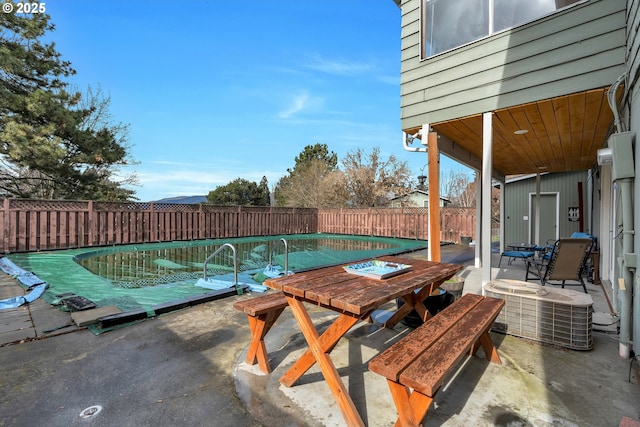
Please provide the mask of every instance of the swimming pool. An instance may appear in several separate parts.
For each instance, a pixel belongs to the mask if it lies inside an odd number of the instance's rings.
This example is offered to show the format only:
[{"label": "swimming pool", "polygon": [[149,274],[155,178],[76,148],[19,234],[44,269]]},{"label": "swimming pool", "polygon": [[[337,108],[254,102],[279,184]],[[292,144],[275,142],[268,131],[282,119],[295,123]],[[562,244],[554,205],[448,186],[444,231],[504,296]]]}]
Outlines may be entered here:
[{"label": "swimming pool", "polygon": [[[239,275],[238,281],[260,283],[266,278],[262,273],[271,258],[272,264],[284,267],[284,245],[280,243],[282,238],[286,240],[288,249],[288,269],[293,272],[330,265],[334,265],[384,255],[412,251],[426,248],[427,241],[376,237],[323,234],[294,235],[156,243],[51,251],[47,252],[12,254],[7,257],[22,269],[32,272],[50,286],[42,297],[51,304],[59,304],[60,295],[71,294],[81,296],[93,302],[97,307],[115,306],[122,311],[145,310],[148,317],[159,313],[158,307],[163,306],[163,311],[175,301],[207,301],[207,295],[213,297],[211,290],[196,286],[198,279],[203,277],[203,268],[206,258],[227,242],[236,248]],[[223,251],[207,265],[207,274],[225,280],[233,280],[233,258],[230,251]],[[194,304],[182,303],[175,306],[179,308]]]},{"label": "swimming pool", "polygon": [[[103,249],[90,251],[75,256],[75,261],[94,274],[109,280],[116,286],[127,288],[136,288],[176,282],[202,277],[205,259],[221,247],[221,242],[204,241],[202,242],[178,242],[169,244],[139,245],[113,249]],[[295,271],[343,262],[398,250],[399,245],[394,241],[371,238],[349,238],[327,235],[312,236],[286,236],[289,269]],[[234,245],[237,253],[238,270],[242,272],[262,270],[270,263],[284,267],[284,246],[279,238],[246,239],[224,240]],[[224,275],[234,270],[232,251],[221,252],[207,264],[207,275]]]}]

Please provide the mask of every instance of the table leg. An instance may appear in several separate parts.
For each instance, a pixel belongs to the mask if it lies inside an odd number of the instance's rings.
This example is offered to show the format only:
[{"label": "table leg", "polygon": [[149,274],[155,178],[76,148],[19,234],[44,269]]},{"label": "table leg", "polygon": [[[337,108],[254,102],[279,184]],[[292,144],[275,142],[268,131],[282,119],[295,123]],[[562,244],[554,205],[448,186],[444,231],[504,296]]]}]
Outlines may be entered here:
[{"label": "table leg", "polygon": [[402,296],[404,303],[384,324],[384,327],[389,328],[393,328],[396,324],[407,316],[412,310],[416,310],[419,316],[425,321],[430,317],[430,315],[423,302],[430,294],[444,282],[444,280],[436,282],[431,285],[421,288],[418,293],[412,293]]},{"label": "table leg", "polygon": [[266,335],[280,315],[283,312],[284,308],[258,316],[248,316],[249,325],[252,332],[251,340],[248,349],[245,361],[247,364],[252,365],[257,361],[262,372],[267,373],[271,373],[271,369],[264,339]]},{"label": "table leg", "polygon": [[[318,339],[321,350],[326,353],[330,353],[341,338],[359,319],[351,316],[340,315]],[[283,374],[279,381],[285,386],[290,387],[309,369],[315,364],[316,360],[310,348]]]},{"label": "table leg", "polygon": [[[333,362],[328,354],[335,346],[338,340],[360,319],[342,314],[320,337],[302,301],[292,297],[286,296],[293,314],[309,346],[308,350],[280,380],[284,385],[292,379],[291,385],[307,370],[316,362],[317,362],[326,382],[335,398],[348,426],[365,426]],[[295,369],[295,373],[290,372],[304,358],[306,359]],[[308,353],[312,358],[309,362]],[[291,373],[291,378],[285,378]]]}]

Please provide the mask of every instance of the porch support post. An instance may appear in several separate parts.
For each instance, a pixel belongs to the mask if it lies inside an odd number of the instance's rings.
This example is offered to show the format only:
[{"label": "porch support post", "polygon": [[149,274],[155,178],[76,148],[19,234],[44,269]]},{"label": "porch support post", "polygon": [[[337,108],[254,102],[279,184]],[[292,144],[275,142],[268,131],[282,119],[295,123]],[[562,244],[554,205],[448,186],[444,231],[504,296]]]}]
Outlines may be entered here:
[{"label": "porch support post", "polygon": [[492,112],[485,112],[483,116],[482,179],[481,181],[482,189],[481,226],[482,231],[481,237],[477,243],[481,245],[482,259],[482,289],[484,294],[485,285],[491,281],[491,217],[492,189],[492,135],[493,131],[492,126]]},{"label": "porch support post", "polygon": [[541,197],[541,175],[539,170],[536,175],[535,189],[536,189],[534,210],[535,214],[534,230],[535,230],[534,236],[532,236],[533,242],[537,245],[541,245],[540,238],[540,233]]},{"label": "porch support post", "polygon": [[476,191],[476,197],[475,208],[476,212],[475,229],[476,243],[474,251],[475,260],[474,261],[474,266],[479,269],[482,268],[482,260],[481,245],[478,243],[481,241],[482,229],[481,222],[482,214],[481,216],[482,208],[482,184],[481,186],[482,178],[480,172],[476,171],[475,173]]},{"label": "porch support post", "polygon": [[500,221],[499,235],[500,241],[500,246],[499,250],[501,254],[505,249],[505,223],[506,225],[505,218],[505,190],[506,186],[504,181],[500,181],[500,197],[499,201]]},{"label": "porch support post", "polygon": [[427,142],[428,148],[428,190],[429,212],[429,235],[428,248],[429,260],[437,262],[441,262],[441,256],[440,247],[441,241],[440,234],[440,212],[439,205],[440,201],[439,192],[439,162],[438,135],[434,132],[428,132]]}]

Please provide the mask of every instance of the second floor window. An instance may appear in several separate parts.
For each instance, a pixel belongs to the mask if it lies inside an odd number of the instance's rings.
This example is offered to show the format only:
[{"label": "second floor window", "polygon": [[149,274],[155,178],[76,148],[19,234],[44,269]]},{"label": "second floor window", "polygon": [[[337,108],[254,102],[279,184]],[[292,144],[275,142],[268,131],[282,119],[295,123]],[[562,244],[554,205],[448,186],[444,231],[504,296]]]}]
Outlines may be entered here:
[{"label": "second floor window", "polygon": [[423,57],[429,57],[458,47],[506,29],[526,23],[555,12],[561,9],[584,0],[423,0]]}]

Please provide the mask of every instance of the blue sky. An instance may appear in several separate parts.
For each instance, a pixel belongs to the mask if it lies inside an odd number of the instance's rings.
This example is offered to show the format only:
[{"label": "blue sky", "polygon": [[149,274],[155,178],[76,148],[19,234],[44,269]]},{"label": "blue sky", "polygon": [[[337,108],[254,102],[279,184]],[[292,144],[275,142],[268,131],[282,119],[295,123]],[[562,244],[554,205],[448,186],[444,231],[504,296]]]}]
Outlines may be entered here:
[{"label": "blue sky", "polygon": [[[57,29],[50,36],[64,59],[70,61],[77,72],[70,82],[80,90],[99,88],[111,97],[111,111],[114,121],[130,124],[131,157],[139,163],[124,171],[137,173],[141,186],[134,188],[141,202],[186,195],[202,195],[239,177],[258,182],[265,175],[272,187],[295,163],[294,158],[308,145],[324,143],[340,158],[360,147],[368,151],[377,145],[385,158],[392,154],[407,161],[415,177],[426,164],[426,153],[409,153],[403,149],[400,121],[400,11],[392,0],[293,0],[191,1],[47,0],[46,9]],[[467,169],[443,157],[441,164],[442,173]]]}]

